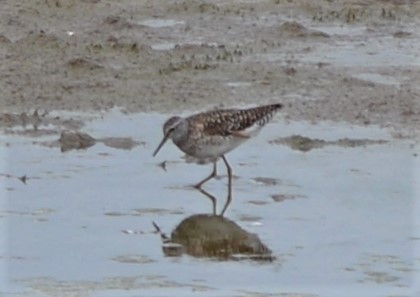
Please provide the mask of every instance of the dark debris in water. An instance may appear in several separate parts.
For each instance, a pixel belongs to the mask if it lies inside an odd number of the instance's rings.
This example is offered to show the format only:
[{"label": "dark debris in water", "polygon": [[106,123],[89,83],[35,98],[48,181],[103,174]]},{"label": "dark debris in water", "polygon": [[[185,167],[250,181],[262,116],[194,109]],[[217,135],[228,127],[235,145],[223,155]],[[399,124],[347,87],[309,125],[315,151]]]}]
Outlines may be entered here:
[{"label": "dark debris in water", "polygon": [[11,178],[16,179],[20,181],[24,184],[26,185],[27,184],[27,180],[30,179],[26,176],[28,175],[17,176],[9,174],[4,173],[0,173],[0,177],[9,178]]},{"label": "dark debris in water", "polygon": [[332,141],[323,140],[321,139],[311,138],[299,135],[291,135],[293,136],[279,138],[268,142],[271,144],[282,144],[286,145],[295,150],[299,150],[305,152],[318,148],[322,148],[325,146],[332,145],[344,147],[357,147],[378,144],[384,144],[388,142],[384,140],[360,139],[354,139],[344,138]]},{"label": "dark debris in water", "polygon": [[303,198],[305,197],[303,195],[291,194],[275,194],[270,197],[276,202],[282,202],[287,200],[291,200]]},{"label": "dark debris in water", "polygon": [[111,211],[104,214],[107,216],[115,216],[113,217],[122,216],[134,216],[155,215],[176,214],[180,214],[184,213],[182,211],[178,209],[172,210],[161,208],[141,208],[139,209],[134,209],[130,211],[125,212]]},{"label": "dark debris in water", "polygon": [[243,214],[239,218],[240,221],[245,222],[257,222],[261,220],[262,218],[259,216]]},{"label": "dark debris in water", "polygon": [[122,255],[111,258],[111,260],[116,262],[130,264],[146,264],[156,262],[156,261],[144,255]]},{"label": "dark debris in water", "polygon": [[257,177],[253,179],[255,182],[268,186],[272,186],[276,185],[281,184],[281,181],[278,179],[267,177]]},{"label": "dark debris in water", "polygon": [[164,161],[158,164],[159,168],[160,167],[165,171],[167,171],[166,165],[167,163],[167,161]]},{"label": "dark debris in water", "polygon": [[262,200],[249,200],[248,203],[254,205],[265,205],[269,203],[268,201]]}]

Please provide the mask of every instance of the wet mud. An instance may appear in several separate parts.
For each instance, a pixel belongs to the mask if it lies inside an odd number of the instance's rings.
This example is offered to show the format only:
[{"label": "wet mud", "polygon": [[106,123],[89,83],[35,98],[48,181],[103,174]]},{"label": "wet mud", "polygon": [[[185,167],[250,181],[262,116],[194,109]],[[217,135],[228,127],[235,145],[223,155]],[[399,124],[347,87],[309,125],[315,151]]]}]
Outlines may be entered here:
[{"label": "wet mud", "polygon": [[334,145],[346,147],[354,147],[370,145],[379,144],[383,144],[387,141],[383,140],[357,139],[353,139],[345,138],[332,141],[328,141],[321,139],[311,139],[311,138],[298,135],[294,135],[283,138],[276,139],[270,142],[274,144],[282,144],[287,145],[292,148],[300,151],[305,152],[318,148],[322,148],[326,146]]},{"label": "wet mud", "polygon": [[130,150],[139,145],[144,145],[144,143],[138,142],[129,137],[112,137],[98,138],[96,139],[86,133],[75,131],[63,131],[61,134],[59,139],[55,141],[41,143],[44,145],[50,147],[60,147],[62,152],[66,152],[70,150],[74,150],[87,149],[98,143],[102,143],[107,146],[112,148]]},{"label": "wet mud", "polygon": [[[291,120],[308,120],[314,122],[325,120],[342,121],[363,125],[376,124],[398,128],[400,134],[411,137],[418,130],[420,114],[418,60],[419,34],[414,28],[418,26],[420,10],[418,1],[251,1],[236,3],[228,2],[160,1],[149,2],[127,1],[122,5],[113,1],[73,1],[4,1],[1,12],[0,55],[3,76],[0,97],[1,113],[31,113],[36,109],[45,110],[102,111],[117,107],[129,113],[155,111],[169,113],[281,101],[286,107],[286,117]],[[0,120],[0,125],[6,126],[10,123]]]}]

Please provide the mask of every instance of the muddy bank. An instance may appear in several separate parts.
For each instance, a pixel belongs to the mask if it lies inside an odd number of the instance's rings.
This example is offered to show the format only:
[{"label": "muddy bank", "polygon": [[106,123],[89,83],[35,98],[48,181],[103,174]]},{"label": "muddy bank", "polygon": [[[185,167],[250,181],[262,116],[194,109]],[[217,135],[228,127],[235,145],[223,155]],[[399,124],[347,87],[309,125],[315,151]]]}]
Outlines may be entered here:
[{"label": "muddy bank", "polygon": [[1,112],[30,113],[37,108],[44,110],[101,111],[120,106],[126,112],[158,111],[167,113],[200,110],[223,106],[238,106],[281,101],[287,106],[283,115],[290,120],[307,120],[315,122],[322,120],[344,121],[363,125],[376,124],[397,128],[405,136],[412,136],[419,125],[420,114],[418,58],[419,33],[415,30],[419,23],[420,5],[418,1],[316,1],[265,1],[238,3],[227,1],[159,1],[149,2],[127,1],[123,3],[108,0],[88,1],[3,1],[0,16],[0,60],[2,71],[0,102]]}]

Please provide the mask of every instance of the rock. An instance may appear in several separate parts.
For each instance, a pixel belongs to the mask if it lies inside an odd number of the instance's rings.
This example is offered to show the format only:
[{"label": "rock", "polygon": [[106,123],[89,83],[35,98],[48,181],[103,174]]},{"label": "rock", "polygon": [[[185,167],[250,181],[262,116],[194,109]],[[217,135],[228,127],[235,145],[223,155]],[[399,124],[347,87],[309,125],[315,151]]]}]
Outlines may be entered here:
[{"label": "rock", "polygon": [[[199,214],[188,217],[181,222],[172,233],[170,242],[174,244],[179,244],[183,246],[185,252],[190,255],[196,257],[214,257],[222,260],[237,259],[248,259],[271,261],[273,260],[270,249],[265,246],[260,240],[256,234],[249,233],[243,229],[234,222],[221,216],[217,216],[206,214]],[[236,256],[241,254],[240,258]]]}]

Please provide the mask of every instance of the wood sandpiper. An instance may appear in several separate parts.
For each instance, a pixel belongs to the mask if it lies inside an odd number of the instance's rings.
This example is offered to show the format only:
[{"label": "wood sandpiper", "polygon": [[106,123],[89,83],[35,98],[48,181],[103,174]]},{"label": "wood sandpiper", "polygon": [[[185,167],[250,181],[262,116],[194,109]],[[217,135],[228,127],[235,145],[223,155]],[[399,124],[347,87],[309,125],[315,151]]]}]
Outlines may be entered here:
[{"label": "wood sandpiper", "polygon": [[202,164],[213,163],[213,170],[211,174],[193,186],[203,192],[211,198],[206,192],[201,189],[202,185],[217,175],[217,168],[216,164],[220,157],[227,168],[228,180],[228,197],[221,213],[221,217],[225,212],[232,199],[232,170],[225,156],[225,154],[231,151],[249,139],[257,135],[264,125],[269,122],[275,113],[284,106],[281,104],[273,104],[245,109],[235,109],[213,110],[192,115],[184,118],[177,116],[173,116],[166,121],[163,126],[163,138],[153,154],[154,157],[159,151],[168,139],[172,139],[174,144],[189,157],[192,157],[197,163]]}]

